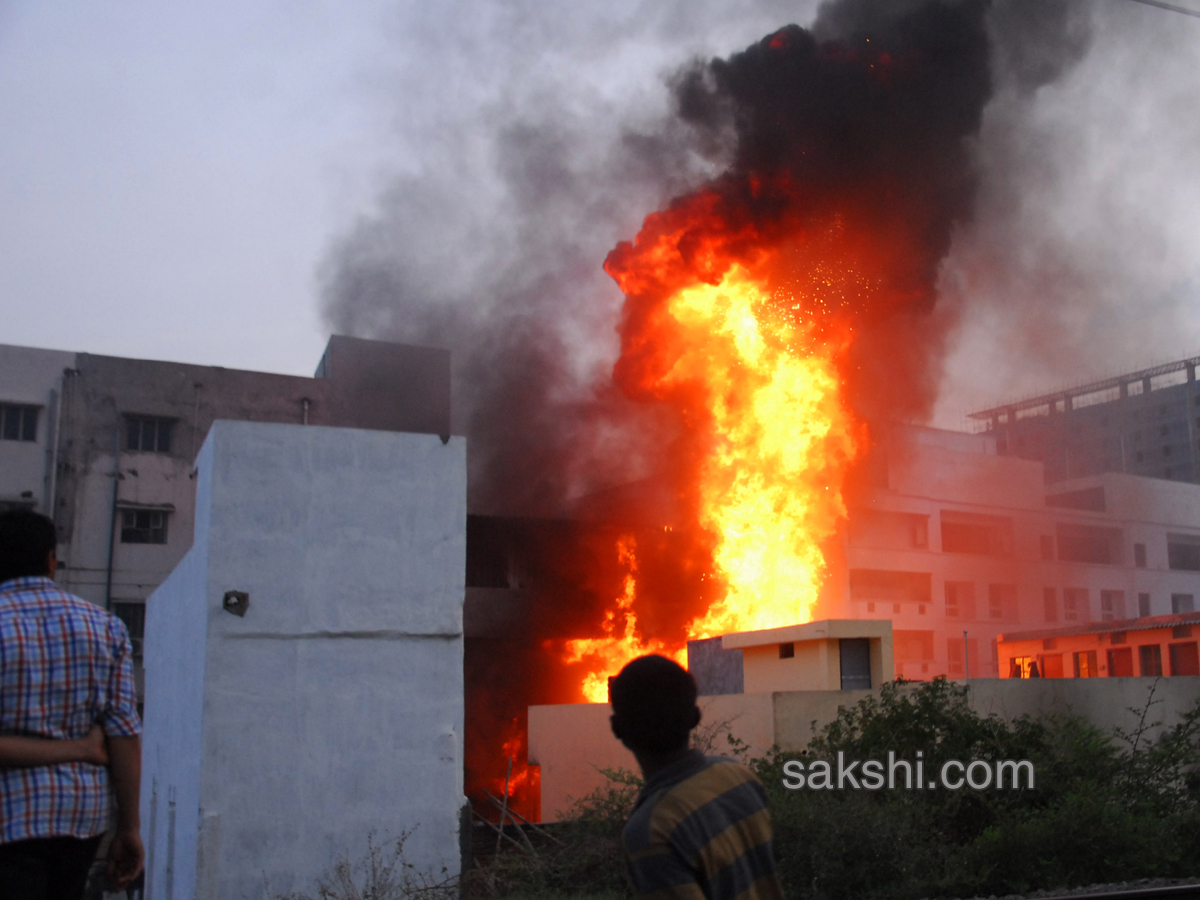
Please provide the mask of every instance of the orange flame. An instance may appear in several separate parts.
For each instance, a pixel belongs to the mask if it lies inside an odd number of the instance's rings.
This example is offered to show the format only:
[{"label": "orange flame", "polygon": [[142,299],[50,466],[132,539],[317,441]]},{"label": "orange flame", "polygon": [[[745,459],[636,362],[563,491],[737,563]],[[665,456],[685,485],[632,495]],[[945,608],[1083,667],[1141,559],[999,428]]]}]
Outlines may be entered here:
[{"label": "orange flame", "polygon": [[590,667],[582,681],[581,692],[588,703],[604,703],[608,701],[608,678],[620,671],[626,663],[640,656],[655,653],[669,655],[678,659],[681,653],[686,654],[686,648],[668,651],[663,642],[655,640],[644,642],[640,638],[633,606],[637,595],[637,573],[636,542],[633,536],[625,535],[617,540],[618,560],[626,569],[621,596],[615,599],[615,608],[607,610],[602,626],[605,636],[601,638],[567,640],[564,660],[568,663],[586,662]]},{"label": "orange flame", "polygon": [[845,509],[840,489],[844,470],[857,453],[856,427],[841,397],[835,362],[837,350],[813,339],[811,325],[780,315],[776,300],[740,265],[734,264],[718,284],[699,284],[676,293],[667,305],[686,340],[686,348],[663,382],[698,381],[708,387],[706,401],[712,418],[713,444],[698,473],[699,525],[715,535],[714,574],[726,584],[725,596],[689,625],[689,638],[712,637],[732,632],[784,626],[810,620],[825,568],[820,544],[833,535]]},{"label": "orange flame", "polygon": [[[746,219],[727,219],[719,196],[702,192],[649,219],[635,243],[618,246],[605,266],[626,294],[622,357],[614,374],[628,395],[675,405],[693,442],[684,490],[691,505],[685,529],[703,536],[712,553],[711,579],[720,587],[715,597],[684,629],[688,638],[708,638],[733,632],[786,626],[811,620],[826,570],[822,548],[846,513],[841,487],[847,470],[865,445],[865,431],[848,408],[839,372],[852,337],[852,327],[839,321],[830,298],[854,289],[871,290],[851,264],[835,275],[826,259],[808,259],[808,280],[791,279],[789,290],[771,289],[767,273],[779,263],[770,245]],[[606,615],[603,637],[567,642],[567,662],[590,662],[581,691],[592,703],[606,700],[606,679],[635,657],[651,651],[686,659],[683,643],[649,639],[639,633],[634,612],[636,573],[632,537],[618,544],[628,569],[624,591]],[[822,243],[844,241],[845,231],[834,220]],[[752,192],[789,189],[786,183],[771,186],[751,181]]]}]

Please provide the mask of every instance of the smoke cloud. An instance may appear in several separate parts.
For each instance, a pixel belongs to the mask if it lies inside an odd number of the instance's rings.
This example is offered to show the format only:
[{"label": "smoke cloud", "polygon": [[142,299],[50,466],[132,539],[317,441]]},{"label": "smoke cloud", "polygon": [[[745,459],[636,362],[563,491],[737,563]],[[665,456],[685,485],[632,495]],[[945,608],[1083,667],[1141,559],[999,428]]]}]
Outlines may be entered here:
[{"label": "smoke cloud", "polygon": [[[1169,336],[1196,341],[1192,319],[1197,253],[1196,119],[1186,112],[1197,88],[1190,20],[1133,4],[1006,0],[987,9],[979,3],[853,1],[822,5],[809,30],[787,29],[794,41],[850,43],[875,33],[877,42],[912,42],[932,15],[975,21],[954,51],[966,65],[929,109],[933,119],[876,109],[892,134],[874,142],[870,123],[847,121],[841,144],[799,161],[805,117],[773,125],[772,99],[748,105],[741,71],[755,51],[726,59],[719,54],[770,32],[797,11],[782,4],[611,5],[561,20],[534,3],[501,14],[455,3],[452,20],[482,23],[466,34],[420,19],[397,40],[431,47],[400,80],[406,108],[398,123],[406,170],[392,177],[373,209],[332,247],[321,275],[328,321],[338,332],[450,347],[454,355],[455,428],[470,437],[472,510],[536,515],[560,512],[578,496],[652,474],[678,425],[651,406],[629,402],[611,383],[623,297],[599,266],[612,246],[636,233],[644,215],[720,176],[766,160],[798,167],[814,185],[854,188],[842,155],[884,173],[912,165],[935,190],[938,214],[919,221],[924,251],[908,272],[922,300],[887,314],[859,345],[860,406],[870,412],[956,425],[959,410],[1076,377],[1087,367],[1138,364]],[[806,101],[810,113],[848,100],[834,85],[820,84]],[[938,154],[925,154],[921,129],[954,122]],[[889,394],[897,365],[905,374],[903,395]],[[893,218],[896,229],[915,224],[908,211]]]}]

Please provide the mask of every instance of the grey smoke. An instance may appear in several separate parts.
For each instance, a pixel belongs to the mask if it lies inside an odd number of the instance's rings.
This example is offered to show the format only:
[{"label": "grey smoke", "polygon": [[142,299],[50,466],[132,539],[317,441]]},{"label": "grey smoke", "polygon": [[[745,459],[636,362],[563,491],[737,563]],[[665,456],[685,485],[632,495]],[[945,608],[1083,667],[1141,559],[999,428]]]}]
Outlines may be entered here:
[{"label": "grey smoke", "polygon": [[[669,86],[690,58],[729,54],[790,21],[806,22],[815,7],[765,3],[618,3],[566,13],[533,3],[494,5],[464,2],[432,7],[397,22],[397,44],[405,50],[396,75],[398,154],[410,160],[380,193],[379,201],[330,251],[322,275],[327,318],[339,332],[451,347],[455,358],[455,429],[471,438],[472,510],[529,514],[561,511],[572,496],[649,473],[671,423],[618,397],[607,378],[618,347],[614,330],[622,298],[599,266],[615,242],[635,235],[645,215],[717,174],[728,160],[729,144],[686,127],[673,113]],[[1200,48],[1200,22],[1157,21],[1166,14],[1118,8],[1133,4],[1000,0],[992,10],[997,94],[986,110],[976,152],[982,183],[975,218],[957,232],[941,274],[941,312],[959,317],[938,408],[939,422],[953,418],[948,411],[1074,371],[1088,353],[1116,346],[1131,352],[1161,333],[1178,333],[1180,285],[1196,271],[1196,238],[1182,235],[1200,199],[1180,178],[1195,161],[1197,118],[1184,114],[1197,82],[1187,31]],[[836,31],[838,13],[861,3],[824,7],[817,27]],[[1128,165],[1145,153],[1149,172],[1138,173]],[[1131,295],[1161,302],[1130,309]],[[1147,71],[1174,82],[1147,84]],[[1123,108],[1126,121],[1103,120]]]},{"label": "grey smoke", "polygon": [[[1195,98],[1200,96],[1200,20],[1121,0],[1076,5],[1068,28],[1079,63],[1040,83],[1010,78],[986,110],[978,148],[982,179],[974,221],[958,234],[942,270],[942,301],[962,316],[946,365],[935,423],[957,427],[963,412],[1200,351],[1200,125]],[[1041,51],[1017,43],[1036,64]]]}]

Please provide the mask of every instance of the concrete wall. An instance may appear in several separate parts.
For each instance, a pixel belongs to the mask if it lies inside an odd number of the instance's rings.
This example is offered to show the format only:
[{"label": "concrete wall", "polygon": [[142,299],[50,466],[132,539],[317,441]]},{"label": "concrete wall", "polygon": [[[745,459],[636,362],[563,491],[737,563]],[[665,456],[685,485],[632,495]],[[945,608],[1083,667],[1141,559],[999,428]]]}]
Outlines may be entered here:
[{"label": "concrete wall", "polygon": [[[572,809],[574,803],[608,784],[600,770],[622,768],[638,774],[635,757],[612,735],[609,722],[611,707],[607,704],[565,704],[528,707],[529,764],[541,766],[541,810],[545,821],[557,821]],[[750,755],[763,755],[774,741],[770,694],[701,696],[698,701],[702,716],[701,724],[692,737],[707,754],[721,756],[729,755],[728,734],[748,744]]]},{"label": "concrete wall", "polygon": [[[438,879],[458,873],[462,781],[462,611],[465,558],[465,441],[437,436],[217,421],[198,459],[196,538],[186,558],[148,603],[146,725],[142,821],[148,853],[147,900],[259,898],[314,888],[316,879],[342,856],[355,859],[366,853],[370,834],[381,846],[410,831],[404,854],[418,870]],[[244,618],[222,609],[223,595],[232,589],[250,594]]]},{"label": "concrete wall", "polygon": [[[972,680],[968,686],[970,704],[982,716],[994,714],[1006,720],[1051,713],[1080,715],[1108,734],[1118,727],[1128,733],[1137,727],[1140,713],[1154,694],[1148,723],[1162,722],[1147,733],[1152,737],[1178,722],[1180,716],[1200,700],[1200,677],[1154,678],[1002,680],[993,679]],[[542,814],[552,822],[570,807],[569,798],[579,798],[605,784],[600,768],[622,767],[636,771],[634,758],[613,738],[608,728],[609,706],[598,704],[529,707],[529,761],[542,765]],[[835,719],[840,709],[851,707],[877,691],[858,690],[852,691],[791,691],[700,698],[705,723],[727,724],[729,731],[750,744],[750,756],[761,756],[776,743],[786,752],[801,752],[824,726]],[[722,736],[713,744],[716,755],[727,751]]]},{"label": "concrete wall", "polygon": [[743,649],[744,684],[746,693],[768,692],[772,690],[837,690],[840,683],[840,662],[838,640],[810,640],[794,643],[794,657],[780,659],[778,645],[747,647]]}]

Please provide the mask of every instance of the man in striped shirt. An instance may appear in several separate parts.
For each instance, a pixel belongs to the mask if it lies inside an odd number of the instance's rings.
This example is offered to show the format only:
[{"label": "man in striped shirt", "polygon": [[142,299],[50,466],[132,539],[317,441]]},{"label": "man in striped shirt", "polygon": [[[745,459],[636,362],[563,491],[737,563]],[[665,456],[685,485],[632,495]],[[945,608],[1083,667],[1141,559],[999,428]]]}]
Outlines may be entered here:
[{"label": "man in striped shirt", "polygon": [[[34,741],[8,740],[0,750],[0,854],[0,894],[12,900],[77,900],[82,894],[89,868],[109,822],[112,798],[116,804],[116,830],[109,850],[108,873],[113,890],[127,886],[141,870],[143,854],[139,832],[140,728],[133,685],[130,642],[123,622],[101,609],[58,589],[52,580],[57,567],[55,527],[50,520],[27,510],[0,512],[0,736],[49,739],[46,753],[38,755]],[[62,757],[58,743],[84,740],[97,722],[107,735],[107,768],[96,761],[51,762]],[[19,756],[9,755],[12,744],[22,751]]]},{"label": "man in striped shirt", "polygon": [[782,893],[772,852],[770,819],[763,786],[748,768],[731,760],[707,757],[689,747],[689,734],[700,722],[695,681],[687,671],[663,656],[644,656],[629,663],[611,683],[612,731],[634,754],[646,781],[622,834],[629,878],[636,895],[668,900],[780,900]]}]

